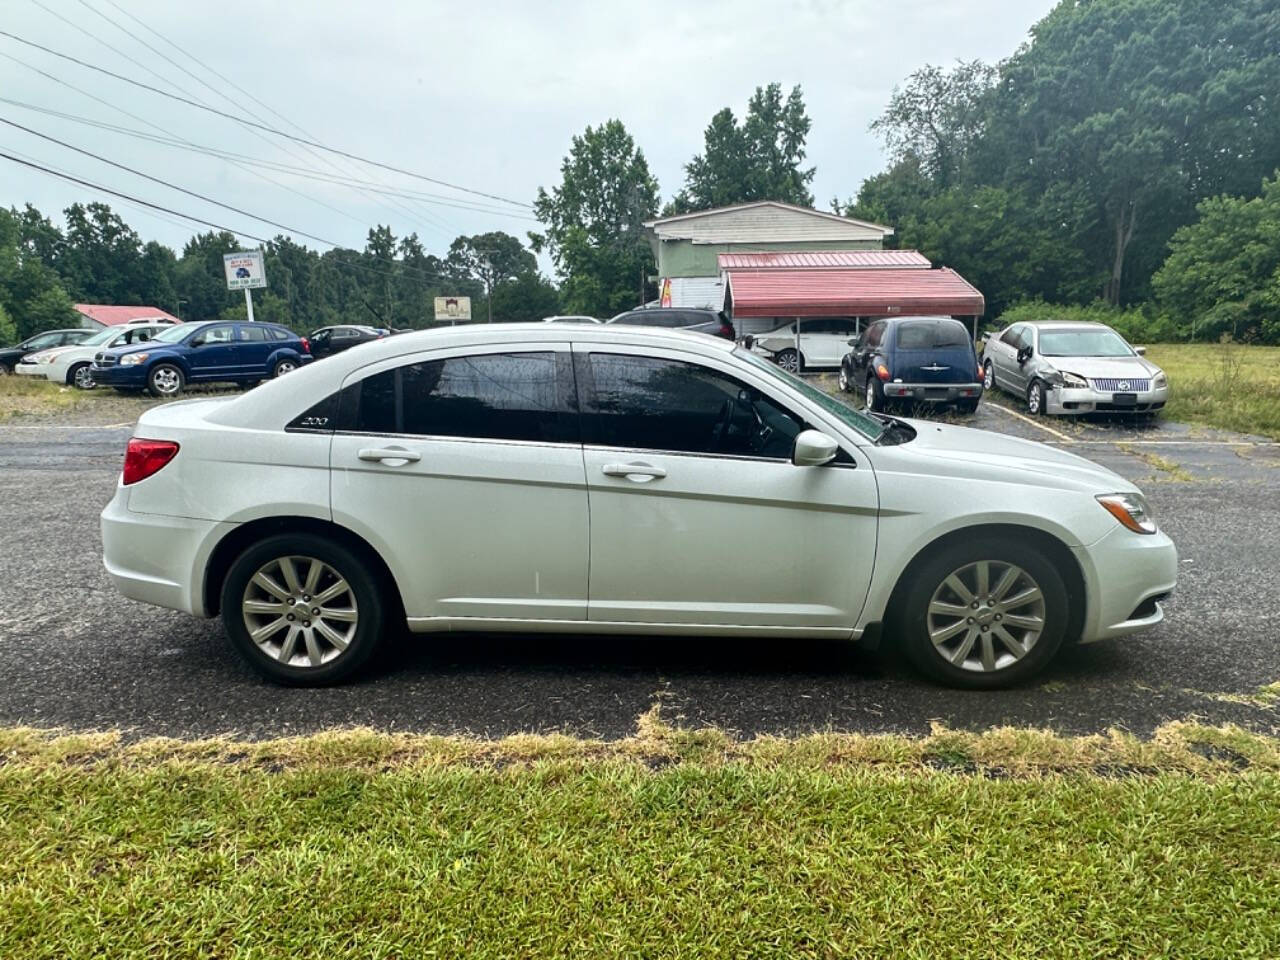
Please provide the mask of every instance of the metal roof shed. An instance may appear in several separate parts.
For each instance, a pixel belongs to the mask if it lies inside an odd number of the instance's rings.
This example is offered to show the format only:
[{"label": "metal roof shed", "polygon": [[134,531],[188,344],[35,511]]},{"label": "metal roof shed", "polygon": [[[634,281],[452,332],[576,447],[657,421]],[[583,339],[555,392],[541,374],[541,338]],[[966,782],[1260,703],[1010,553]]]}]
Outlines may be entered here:
[{"label": "metal roof shed", "polygon": [[851,316],[874,317],[916,313],[933,315],[980,316],[986,309],[983,295],[952,269],[908,269],[894,268],[820,269],[726,270],[726,299],[734,317],[812,317]]},{"label": "metal roof shed", "polygon": [[931,262],[916,250],[824,250],[820,251],[787,251],[723,253],[718,256],[718,264],[721,271],[730,270],[825,269],[851,269],[896,268],[927,269],[931,267]]}]

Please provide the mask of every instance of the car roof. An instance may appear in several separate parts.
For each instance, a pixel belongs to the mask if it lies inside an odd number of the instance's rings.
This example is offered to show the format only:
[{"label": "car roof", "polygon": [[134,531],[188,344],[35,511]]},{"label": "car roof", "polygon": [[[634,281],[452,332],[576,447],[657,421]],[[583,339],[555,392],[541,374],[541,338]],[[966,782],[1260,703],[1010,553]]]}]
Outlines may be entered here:
[{"label": "car roof", "polygon": [[1084,330],[1093,329],[1104,329],[1109,330],[1114,329],[1106,324],[1093,321],[1051,321],[1020,321],[1019,323],[1039,329],[1053,329],[1057,330],[1076,329]]}]

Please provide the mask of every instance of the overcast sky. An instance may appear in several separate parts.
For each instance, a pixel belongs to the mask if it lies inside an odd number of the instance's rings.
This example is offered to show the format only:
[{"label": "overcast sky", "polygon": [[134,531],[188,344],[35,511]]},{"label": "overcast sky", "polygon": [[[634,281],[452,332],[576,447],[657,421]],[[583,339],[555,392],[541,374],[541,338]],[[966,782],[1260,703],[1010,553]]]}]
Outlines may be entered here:
[{"label": "overcast sky", "polygon": [[[958,59],[998,60],[1014,52],[1052,0],[853,0],[609,3],[461,2],[313,0],[193,3],[164,0],[0,0],[0,28],[64,53],[239,115],[255,112],[275,127],[285,123],[198,66],[201,60],[325,144],[488,194],[529,202],[539,185],[552,186],[572,136],[609,118],[621,118],[643,150],[666,198],[676,192],[711,116],[727,104],[740,116],[754,87],[773,81],[802,85],[812,127],[807,146],[816,204],[826,210],[832,197],[846,198],[885,164],[879,143],[866,131],[899,81],[924,63],[948,64]],[[536,224],[524,218],[419,201],[389,200],[278,171],[252,171],[217,159],[0,103],[0,116],[252,213],[341,244],[361,248],[371,223],[390,223],[398,236],[415,230],[429,251],[442,255],[453,236],[502,229],[521,237]],[[319,158],[268,134],[254,135],[237,123],[170,101],[0,36],[0,97],[262,159],[444,196],[463,206],[478,204],[527,215],[529,210],[333,158]],[[253,235],[274,236],[280,229],[167,189],[0,123],[0,150]],[[142,236],[179,248],[198,228],[0,159],[0,204],[18,206],[30,202],[55,219],[74,200],[107,199]],[[139,38],[211,84],[211,90],[141,44]],[[6,57],[16,58],[84,91],[79,93]],[[175,42],[192,60],[146,29]]]}]

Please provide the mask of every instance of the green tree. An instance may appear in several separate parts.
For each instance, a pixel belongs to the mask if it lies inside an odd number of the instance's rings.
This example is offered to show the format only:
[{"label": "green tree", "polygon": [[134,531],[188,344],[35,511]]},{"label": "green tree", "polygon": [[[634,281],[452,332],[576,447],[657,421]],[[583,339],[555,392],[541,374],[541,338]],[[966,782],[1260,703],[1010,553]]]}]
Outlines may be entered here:
[{"label": "green tree", "polygon": [[765,87],[758,87],[748,103],[747,111],[741,126],[728,106],[714,115],[704,134],[704,151],[686,164],[686,183],[667,208],[668,212],[681,213],[761,200],[775,200],[807,207],[814,203],[809,188],[816,168],[802,169],[806,139],[811,127],[800,85],[795,86],[784,101],[780,84],[772,83]]},{"label": "green tree", "polygon": [[4,305],[0,305],[0,345],[8,346],[14,343],[18,340],[17,329],[16,325],[3,306]]},{"label": "green tree", "polygon": [[957,63],[950,71],[934,65],[927,65],[911,74],[903,85],[895,88],[884,112],[870,126],[871,131],[881,136],[895,165],[906,162],[938,187],[944,189],[959,182],[970,151],[984,133],[990,93],[996,81],[997,69],[978,60]]},{"label": "green tree", "polygon": [[80,319],[57,273],[42,261],[29,244],[23,242],[23,215],[14,210],[0,210],[0,307],[10,319],[15,331],[15,338],[20,340],[43,330],[78,325]]},{"label": "green tree", "polygon": [[458,276],[478,282],[483,286],[487,303],[488,320],[492,323],[493,291],[497,285],[522,273],[536,272],[536,259],[515,237],[500,230],[472,236],[459,236],[451,244],[446,264],[448,270]]},{"label": "green tree", "polygon": [[599,316],[609,316],[644,300],[646,279],[654,268],[653,255],[643,235],[643,221],[656,215],[658,204],[658,183],[650,172],[643,154],[619,120],[610,120],[598,127],[588,126],[581,136],[575,136],[561,166],[561,183],[549,192],[540,187],[533,207],[546,232],[529,234],[534,252],[549,251],[561,279],[565,310]]},{"label": "green tree", "polygon": [[85,205],[74,203],[64,211],[66,220],[65,239],[60,255],[53,265],[60,274],[69,293],[79,301],[112,304],[137,304],[142,302],[142,243],[140,237],[108,205],[96,202]]},{"label": "green tree", "polygon": [[502,281],[495,286],[489,299],[492,307],[492,314],[498,321],[513,322],[533,322],[558,313],[560,308],[559,292],[553,284],[532,269]]},{"label": "green tree", "polygon": [[1198,204],[1199,219],[1175,231],[1167,260],[1153,278],[1152,286],[1159,304],[1181,321],[1187,334],[1214,337],[1227,332],[1233,336],[1256,335],[1269,342],[1280,342],[1280,171],[1276,177],[1264,182],[1261,196],[1250,199],[1227,196],[1212,197]]},{"label": "green tree", "polygon": [[224,255],[241,249],[241,244],[234,235],[224,231],[203,233],[192,237],[184,246],[182,256],[175,268],[175,290],[177,297],[186,301],[184,319],[197,321],[215,319],[226,309],[235,305],[236,299],[243,299],[242,294],[229,292],[226,287],[223,259]]}]

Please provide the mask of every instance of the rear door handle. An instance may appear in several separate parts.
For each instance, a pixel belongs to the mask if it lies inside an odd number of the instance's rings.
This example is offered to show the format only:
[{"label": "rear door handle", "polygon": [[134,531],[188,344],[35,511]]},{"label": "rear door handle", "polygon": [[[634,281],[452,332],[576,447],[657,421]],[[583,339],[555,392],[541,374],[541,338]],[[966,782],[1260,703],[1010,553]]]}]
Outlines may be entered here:
[{"label": "rear door handle", "polygon": [[602,471],[606,476],[627,478],[637,482],[648,482],[652,480],[664,478],[668,473],[664,468],[646,463],[615,463],[603,465]]},{"label": "rear door handle", "polygon": [[358,451],[357,456],[361,461],[372,462],[380,462],[399,461],[403,463],[420,461],[422,455],[418,452],[396,447],[386,448],[363,448]]}]

